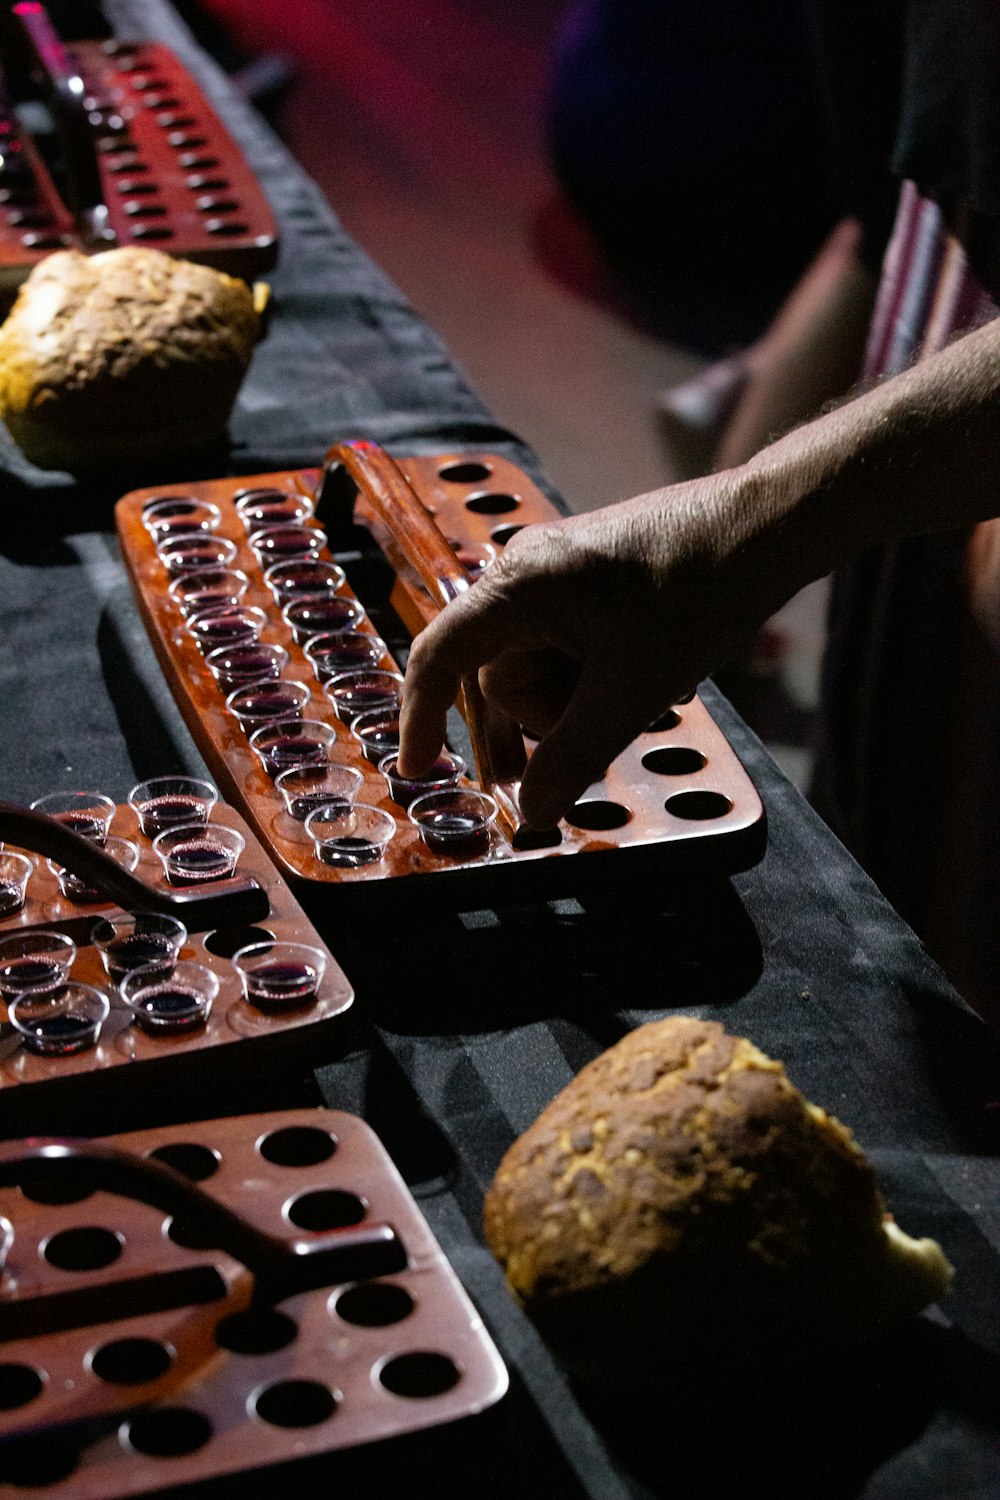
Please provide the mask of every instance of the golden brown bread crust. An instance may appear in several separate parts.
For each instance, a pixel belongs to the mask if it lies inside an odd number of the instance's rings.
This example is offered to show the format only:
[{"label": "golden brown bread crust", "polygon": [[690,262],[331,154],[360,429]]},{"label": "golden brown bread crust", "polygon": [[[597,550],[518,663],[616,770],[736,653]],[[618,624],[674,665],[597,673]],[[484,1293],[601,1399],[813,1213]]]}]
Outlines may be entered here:
[{"label": "golden brown bread crust", "polygon": [[87,257],[74,251],[55,252],[33,270],[0,332],[0,412],[25,455],[40,466],[75,471],[169,457],[209,442],[221,434],[258,337],[260,323],[248,285],[205,266],[173,259],[158,251],[130,246]]},{"label": "golden brown bread crust", "polygon": [[873,1171],[845,1126],[804,1099],[777,1062],[715,1023],[677,1016],[641,1027],[583,1069],[504,1156],[485,1201],[485,1234],[515,1294],[570,1361],[584,1367],[598,1352],[646,1361],[675,1346],[708,1348],[718,1336],[755,1348],[771,1338],[854,1335],[932,1301],[947,1282],[948,1266],[935,1245],[930,1273],[901,1271],[885,1231],[887,1216]]}]

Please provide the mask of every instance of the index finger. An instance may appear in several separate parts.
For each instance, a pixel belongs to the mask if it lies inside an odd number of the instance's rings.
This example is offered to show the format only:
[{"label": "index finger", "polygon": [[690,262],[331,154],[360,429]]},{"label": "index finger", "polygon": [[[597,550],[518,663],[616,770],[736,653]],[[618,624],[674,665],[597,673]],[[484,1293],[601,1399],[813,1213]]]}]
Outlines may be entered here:
[{"label": "index finger", "polygon": [[399,770],[405,776],[418,776],[429,768],[444,743],[447,712],[457,698],[462,678],[473,673],[507,647],[528,643],[530,634],[523,619],[504,596],[493,591],[485,579],[450,603],[414,641],[407,665],[400,722]]}]

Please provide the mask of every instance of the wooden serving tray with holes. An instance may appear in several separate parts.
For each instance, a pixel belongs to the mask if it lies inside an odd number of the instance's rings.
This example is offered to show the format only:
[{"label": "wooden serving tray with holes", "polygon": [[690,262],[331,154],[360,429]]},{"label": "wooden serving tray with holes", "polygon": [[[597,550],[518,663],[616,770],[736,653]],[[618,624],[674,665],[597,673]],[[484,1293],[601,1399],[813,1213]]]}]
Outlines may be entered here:
[{"label": "wooden serving tray with holes", "polygon": [[[248,1312],[250,1273],[219,1250],[189,1248],[195,1236],[153,1207],[103,1191],[64,1203],[36,1202],[19,1189],[0,1190],[0,1213],[14,1225],[0,1312],[17,1320],[17,1302],[51,1294],[45,1333],[5,1341],[0,1358],[0,1478],[75,1500],[104,1500],[195,1483],[399,1436],[480,1413],[503,1397],[508,1383],[504,1365],[387,1153],[370,1128],[356,1117],[337,1111],[298,1109],[111,1136],[106,1144],[166,1162],[257,1228],[291,1241],[313,1232],[390,1225],[405,1254],[404,1270],[289,1296],[277,1306]],[[136,1277],[147,1308],[157,1276],[173,1282],[157,1310],[129,1314],[135,1303],[120,1284]]]},{"label": "wooden serving tray with holes", "polygon": [[[233,503],[246,491],[265,487],[318,499],[317,518],[326,524],[333,559],[352,522],[366,528],[395,571],[391,603],[411,632],[418,632],[436,609],[395,539],[360,494],[345,488],[335,469],[293,471],[133,491],[115,509],[120,541],[140,611],[182,713],[227,800],[240,807],[271,854],[312,910],[371,909],[371,901],[453,909],[578,893],[632,873],[640,880],[735,872],[759,861],[766,845],[765,811],[755,788],[715,722],[697,697],[670,712],[614,761],[604,781],[589,788],[556,848],[516,849],[495,829],[489,855],[463,862],[427,850],[404,810],[390,800],[386,783],[331,707],[266,587]],[[218,534],[230,538],[240,549],[234,565],[251,580],[244,602],[261,607],[271,619],[261,639],[285,646],[292,659],[282,676],[308,685],[312,695],[303,715],[325,721],[337,730],[334,758],[358,767],[365,779],[358,801],[375,803],[394,815],[398,826],[381,862],[352,871],[319,863],[303,827],[286,815],[279,794],[251,750],[168,593],[168,578],[142,521],[144,509],[160,498],[183,495],[211,501],[223,512]],[[518,467],[497,455],[476,453],[399,459],[398,466],[448,540],[464,544],[487,541],[501,548],[517,526],[560,518],[553,505]]]},{"label": "wooden serving tray with holes", "polygon": [[[274,266],[279,235],[272,211],[240,149],[173,52],[160,44],[86,41],[67,44],[67,52],[78,67],[93,106],[89,113],[109,225],[119,246],[146,245],[249,278]],[[9,132],[26,164],[15,175],[0,168],[0,288],[16,286],[40,260],[57,248],[85,248],[70,210],[62,201],[38,151],[11,111],[0,108],[0,128]]]},{"label": "wooden serving tray with holes", "polygon": [[[171,1037],[156,1037],[138,1028],[105,972],[99,952],[88,941],[97,918],[119,909],[108,903],[82,905],[65,899],[44,859],[29,853],[35,867],[29,879],[24,908],[0,920],[0,936],[33,928],[65,932],[78,946],[71,977],[106,990],[112,1004],[96,1047],[64,1057],[37,1055],[26,1050],[6,1017],[6,1007],[0,999],[0,1115],[4,1120],[11,1110],[40,1108],[39,1095],[64,1095],[67,1108],[85,1097],[87,1087],[104,1088],[107,1073],[126,1074],[112,1085],[113,1092],[126,1083],[153,1088],[168,1083],[177,1073],[203,1078],[208,1088],[230,1070],[253,1068],[276,1052],[316,1047],[322,1035],[337,1024],[353,1003],[353,988],[240,814],[220,802],[213,811],[212,820],[238,829],[247,839],[237,873],[254,876],[267,893],[271,913],[256,926],[190,933],[180,956],[211,968],[221,983],[205,1028]],[[228,955],[259,938],[309,943],[327,954],[328,965],[315,1005],[282,1015],[264,1014],[247,1005]],[[160,863],[130,806],[118,807],[109,830],[138,844],[141,854],[136,874],[151,885],[169,888]],[[51,1110],[47,1105],[46,1123],[53,1128]],[[19,1098],[25,1085],[28,1098]]]}]

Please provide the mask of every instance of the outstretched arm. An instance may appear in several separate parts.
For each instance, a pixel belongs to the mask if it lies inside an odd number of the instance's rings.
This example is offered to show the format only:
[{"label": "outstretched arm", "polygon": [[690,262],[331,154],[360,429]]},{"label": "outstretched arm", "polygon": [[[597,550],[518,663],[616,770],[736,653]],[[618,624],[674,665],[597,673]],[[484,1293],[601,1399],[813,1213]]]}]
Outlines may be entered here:
[{"label": "outstretched arm", "polygon": [[540,737],[522,783],[522,812],[536,826],[552,825],[647,724],[743,645],[764,620],[799,588],[870,545],[901,536],[968,524],[1000,513],[1000,320],[966,336],[924,362],[779,440],[739,467],[561,522],[527,528],[512,540],[499,562],[416,639],[407,671],[402,721],[401,768],[409,775],[425,770],[441,746],[446,715],[462,676],[478,668],[485,696]]}]

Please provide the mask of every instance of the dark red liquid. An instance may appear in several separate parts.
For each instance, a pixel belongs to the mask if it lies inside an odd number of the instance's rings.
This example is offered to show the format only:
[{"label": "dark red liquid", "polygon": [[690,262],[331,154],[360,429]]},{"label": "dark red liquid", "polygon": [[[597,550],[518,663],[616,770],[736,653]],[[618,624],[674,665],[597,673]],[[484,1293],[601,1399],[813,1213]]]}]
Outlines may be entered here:
[{"label": "dark red liquid", "polygon": [[84,879],[65,870],[60,878],[60,886],[63,896],[68,900],[74,903],[85,904],[93,904],[105,899],[97,888],[89,885]]},{"label": "dark red liquid", "polygon": [[249,623],[234,612],[221,612],[210,620],[199,623],[197,628],[193,633],[200,647],[206,654],[214,648],[226,645],[234,645],[253,641],[258,634],[257,627]]},{"label": "dark red liquid", "polygon": [[339,672],[358,669],[377,664],[383,654],[379,644],[371,644],[371,637],[365,642],[345,642],[339,645],[333,645],[320,651],[310,651],[310,657],[319,680],[323,683]]},{"label": "dark red liquid", "polygon": [[208,838],[182,843],[170,851],[170,866],[168,877],[173,885],[188,885],[230,876],[236,867],[236,856],[223,846]]},{"label": "dark red liquid", "polygon": [[379,844],[360,836],[345,835],[322,845],[318,849],[318,857],[322,862],[335,867],[358,867],[376,862],[382,857],[383,849]]},{"label": "dark red liquid", "polygon": [[216,668],[220,685],[225,691],[229,691],[245,682],[266,676],[277,678],[280,673],[280,666],[266,650],[247,652],[213,664]]},{"label": "dark red liquid", "polygon": [[24,897],[19,884],[5,880],[0,880],[0,916],[8,915],[20,909],[24,903]]},{"label": "dark red liquid", "polygon": [[287,497],[266,501],[262,500],[251,506],[242,509],[240,513],[246,525],[251,531],[284,521],[292,522],[300,518],[300,508],[298,502]]},{"label": "dark red liquid", "polygon": [[175,549],[163,559],[168,573],[174,574],[222,565],[226,558],[227,549],[208,539],[201,543],[193,538],[190,544]]},{"label": "dark red liquid", "polygon": [[301,1007],[314,1002],[318,993],[319,977],[315,969],[304,963],[276,961],[262,963],[246,974],[247,999],[260,1010],[273,1011]]},{"label": "dark red liquid", "polygon": [[254,545],[265,566],[272,562],[308,555],[318,552],[322,546],[323,538],[311,528],[301,528],[291,525],[287,527],[279,527],[256,539]]},{"label": "dark red liquid", "polygon": [[374,725],[363,729],[358,736],[366,759],[377,765],[386,755],[398,751],[400,740],[399,724],[397,719],[384,725]]},{"label": "dark red liquid", "polygon": [[441,756],[423,777],[415,779],[401,778],[396,771],[396,762],[394,756],[383,771],[388,783],[391,797],[399,806],[408,807],[419,796],[427,792],[449,784],[457,778],[458,768],[452,758]]},{"label": "dark red liquid", "polygon": [[241,715],[249,719],[265,720],[271,718],[286,717],[301,712],[299,702],[293,695],[285,693],[258,693],[246,692],[235,706]]},{"label": "dark red liquid", "polygon": [[49,1054],[68,1055],[84,1049],[95,1041],[95,1029],[93,1019],[67,1011],[32,1024],[33,1035],[26,1038],[26,1045],[30,1050]]},{"label": "dark red liquid", "polygon": [[341,718],[350,719],[365,711],[381,708],[395,708],[399,704],[396,692],[376,684],[359,684],[337,693],[335,706]]},{"label": "dark red liquid", "polygon": [[324,743],[308,737],[288,735],[277,739],[261,753],[271,777],[276,777],[284,771],[308,764],[323,764],[327,758],[327,751]]},{"label": "dark red liquid", "polygon": [[106,842],[107,830],[103,820],[95,816],[82,813],[68,813],[53,814],[59,823],[95,843],[102,845]]},{"label": "dark red liquid", "polygon": [[132,998],[138,1021],[146,1029],[155,1031],[157,1035],[170,1035],[197,1030],[206,1023],[205,998],[197,991],[168,981],[142,990]]},{"label": "dark red liquid", "polygon": [[328,807],[339,813],[348,811],[351,805],[348,799],[334,795],[327,791],[303,792],[295,793],[288,805],[289,815],[295,820],[304,822],[310,813],[318,807]]},{"label": "dark red liquid", "polygon": [[196,797],[182,794],[164,794],[140,805],[138,811],[141,829],[145,837],[152,838],[169,828],[191,823],[203,823],[207,816],[207,804]]},{"label": "dark red liquid", "polygon": [[0,988],[5,993],[17,994],[29,989],[48,989],[55,988],[63,982],[63,967],[53,960],[26,957],[11,959],[0,968]]},{"label": "dark red liquid", "polygon": [[290,614],[290,622],[299,642],[316,635],[350,629],[358,623],[361,616],[358,607],[351,601],[335,597],[324,600],[317,600],[311,604],[299,603]]},{"label": "dark red liquid", "polygon": [[434,852],[457,858],[471,858],[487,852],[490,844],[489,826],[483,823],[482,819],[473,815],[441,810],[420,818],[420,825],[428,845]]},{"label": "dark red liquid", "polygon": [[157,516],[155,523],[155,541],[160,544],[170,538],[195,534],[209,530],[210,526],[204,517],[194,514],[181,514],[174,516]]},{"label": "dark red liquid", "polygon": [[112,940],[106,947],[107,966],[109,977],[116,983],[121,983],[127,974],[140,967],[162,962],[165,970],[173,965],[175,956],[174,946],[164,935],[153,933],[132,933]]}]

